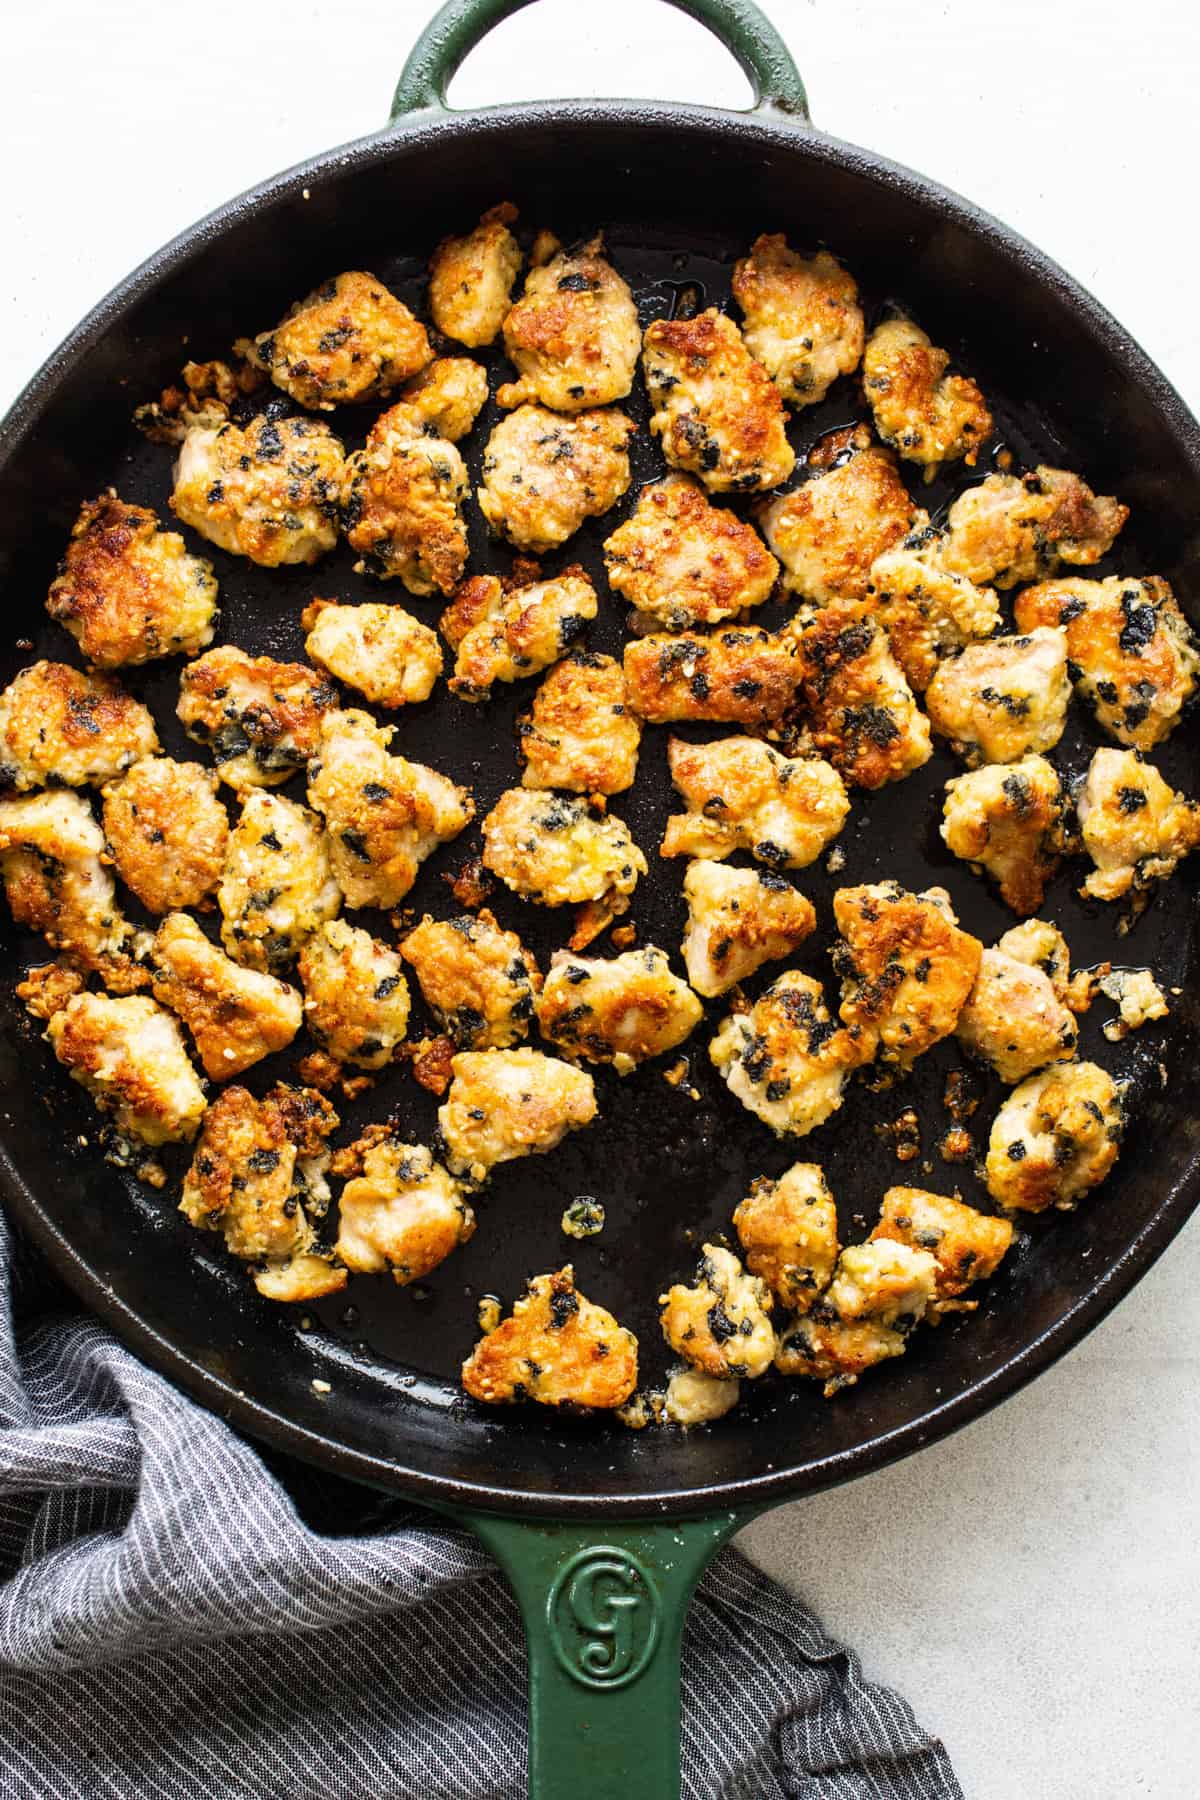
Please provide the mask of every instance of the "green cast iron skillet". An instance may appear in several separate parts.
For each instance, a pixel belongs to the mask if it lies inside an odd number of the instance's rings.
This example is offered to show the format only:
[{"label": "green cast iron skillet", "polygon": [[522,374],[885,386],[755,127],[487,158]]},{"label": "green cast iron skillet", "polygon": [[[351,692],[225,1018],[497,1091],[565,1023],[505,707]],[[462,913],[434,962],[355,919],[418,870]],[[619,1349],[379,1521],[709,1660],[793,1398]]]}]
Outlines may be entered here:
[{"label": "green cast iron skillet", "polygon": [[[824,1163],[849,1236],[864,1235],[886,1185],[908,1178],[988,1204],[971,1171],[937,1161],[943,1083],[957,1053],[940,1045],[891,1093],[856,1088],[841,1113],[801,1145],[780,1145],[723,1090],[702,1051],[720,1006],[695,1038],[694,1099],[649,1068],[624,1083],[600,1073],[601,1121],[550,1156],[503,1168],[482,1201],[477,1235],[418,1291],[361,1278],[308,1316],[260,1301],[242,1272],[177,1217],[170,1198],[138,1190],[95,1152],[96,1119],[4,986],[0,1001],[0,1171],[6,1203],[82,1298],[150,1363],[243,1430],[333,1470],[451,1512],[470,1523],[503,1563],[519,1595],[531,1640],[532,1790],[542,1800],[673,1795],[678,1785],[678,1648],[688,1596],[709,1555],[756,1510],[875,1469],[972,1419],[1045,1368],[1115,1304],[1177,1232],[1195,1204],[1199,1065],[1192,984],[1195,876],[1185,868],[1122,943],[1110,910],[1078,900],[1079,864],[1063,869],[1044,908],[1063,925],[1076,959],[1145,962],[1184,993],[1163,1033],[1109,1047],[1090,1015],[1082,1047],[1135,1084],[1136,1114],[1117,1172],[1076,1216],[1030,1220],[976,1315],[918,1334],[905,1358],[828,1404],[812,1384],[763,1380],[715,1429],[637,1433],[528,1408],[491,1413],[465,1401],[456,1374],[476,1335],[475,1300],[492,1289],[511,1302],[529,1275],[574,1259],[581,1287],[638,1331],[649,1382],[665,1372],[654,1296],[689,1270],[703,1237],[723,1230],[753,1175],[779,1172],[798,1155]],[[7,623],[0,678],[37,655],[75,657],[41,603],[81,499],[108,485],[165,513],[171,454],[131,430],[130,407],[176,377],[184,356],[221,355],[236,335],[265,328],[317,282],[345,267],[368,267],[415,305],[430,247],[503,197],[519,203],[523,229],[548,223],[567,239],[601,226],[647,321],[691,299],[726,302],[732,262],[759,230],[785,230],[801,246],[826,242],[850,263],[872,310],[898,299],[981,380],[1016,456],[1074,466],[1133,510],[1110,567],[1165,574],[1196,617],[1195,535],[1200,514],[1200,429],[1159,372],[1114,320],[1038,251],[954,194],[812,128],[801,81],[781,39],[749,0],[672,0],[721,36],[751,78],[756,102],[746,115],[686,105],[586,101],[449,112],[445,86],[469,48],[527,0],[452,0],[428,27],[405,67],[388,127],[264,183],[182,234],[103,301],[49,360],[6,419],[0,451],[0,564]],[[1012,921],[988,888],[942,850],[936,831],[941,784],[956,768],[944,753],[899,787],[854,798],[841,883],[896,876],[910,886],[944,882],[966,927],[991,943]],[[263,571],[206,546],[222,582],[222,634],[256,652],[302,655],[298,613],[313,593],[360,599],[373,592],[343,545],[317,569]],[[442,698],[403,714],[398,744],[474,786],[481,815],[517,776],[512,733],[529,684],[477,709]],[[670,800],[663,731],[648,731],[638,787],[616,801],[652,862],[633,909],[641,940],[677,947],[683,919],[679,868],[654,856]],[[436,1103],[400,1072],[347,1112],[349,1129],[395,1105],[427,1141]],[[603,585],[599,545],[662,462],[641,433],[633,491],[618,512],[585,528],[548,566],[581,560]],[[194,755],[173,722],[177,663],[129,672],[156,712],[169,751]],[[798,450],[863,412],[848,382],[792,423]],[[470,833],[426,864],[411,904],[446,914],[452,904],[442,880],[478,843]],[[900,1164],[874,1131],[912,1103],[933,1169]],[[828,980],[830,876],[819,864],[799,877],[823,924],[799,961]],[[496,907],[543,955],[565,936],[564,924],[499,895]],[[558,1229],[563,1207],[583,1192],[605,1202],[602,1237],[574,1246]],[[1199,792],[1194,730],[1186,723],[1155,761],[1177,785]],[[1079,715],[1055,756],[1077,775],[1099,739]],[[590,642],[619,654],[623,608],[606,599]],[[472,568],[509,568],[474,517]],[[4,923],[7,967],[38,959],[39,946]],[[978,471],[921,490],[934,511]],[[353,444],[370,424],[370,409],[333,421]],[[1001,1090],[981,1081],[977,1128],[991,1119]],[[252,1072],[259,1086],[290,1070],[292,1055]],[[490,410],[468,453],[475,477]],[[394,593],[429,619],[439,609]]]}]

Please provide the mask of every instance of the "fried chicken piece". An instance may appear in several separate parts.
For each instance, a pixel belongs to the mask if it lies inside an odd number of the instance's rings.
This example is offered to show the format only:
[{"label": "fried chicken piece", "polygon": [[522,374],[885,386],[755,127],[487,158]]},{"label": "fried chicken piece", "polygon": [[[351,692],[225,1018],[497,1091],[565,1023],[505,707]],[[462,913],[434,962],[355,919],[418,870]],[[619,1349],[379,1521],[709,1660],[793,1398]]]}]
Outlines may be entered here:
[{"label": "fried chicken piece", "polygon": [[1115,577],[1100,581],[1075,578],[1039,584],[1024,591],[1015,602],[1015,613],[1019,629],[1031,631],[1040,626],[1065,627],[1070,673],[1078,692],[1089,702],[1101,727],[1124,745],[1146,751],[1165,741],[1179,720],[1183,708],[1195,690],[1200,650],[1169,584],[1160,578],[1135,579]]},{"label": "fried chicken piece", "polygon": [[285,798],[258,789],[247,794],[241,816],[230,838],[217,898],[222,916],[222,942],[228,955],[245,967],[282,975],[308,938],[341,909],[341,891],[331,872],[328,844],[319,819],[311,811]]},{"label": "fried chicken piece", "polygon": [[729,1014],[710,1044],[709,1055],[734,1096],[778,1135],[806,1136],[841,1106],[847,1075],[870,1058],[870,1044],[857,1029],[848,1031],[832,1022],[820,982],[796,970],[785,970],[748,1011]]},{"label": "fried chicken piece", "polygon": [[774,1300],[765,1282],[746,1272],[733,1252],[714,1244],[705,1243],[693,1286],[677,1284],[660,1297],[662,1331],[667,1343],[695,1369],[718,1379],[758,1378],[770,1367],[777,1346],[770,1318]]},{"label": "fried chicken piece", "polygon": [[366,931],[341,920],[330,920],[306,939],[299,953],[298,971],[304,991],[304,1023],[315,1041],[337,1062],[371,1070],[386,1067],[406,1033],[411,1001],[398,953]]},{"label": "fried chicken piece", "polygon": [[834,913],[841,940],[832,953],[835,971],[842,979],[841,1020],[884,1061],[906,1067],[952,1031],[976,979],[983,949],[978,940],[960,929],[947,892],[935,887],[915,895],[893,881],[839,889],[834,896]]},{"label": "fried chicken piece", "polygon": [[734,268],[732,292],[744,315],[743,335],[747,349],[765,368],[787,402],[800,408],[823,400],[836,378],[853,372],[863,355],[864,321],[855,281],[846,269],[825,250],[808,257],[792,250],[783,234],[760,234]]},{"label": "fried chicken piece", "polygon": [[1013,1242],[1012,1222],[984,1214],[962,1202],[958,1196],[948,1197],[912,1187],[894,1186],[884,1194],[879,1220],[872,1232],[869,1242],[892,1241],[932,1254],[936,1262],[936,1297],[928,1304],[927,1313],[934,1320],[945,1311],[974,1309],[975,1302],[962,1303],[961,1297],[974,1282],[992,1277]]},{"label": "fried chicken piece", "polygon": [[1075,1017],[1057,993],[1050,976],[1034,964],[1022,960],[998,947],[984,950],[974,986],[956,1024],[956,1034],[964,1049],[990,1064],[1000,1079],[1010,1084],[1020,1082],[1050,1063],[1072,1060],[1076,1053],[1077,1031]]},{"label": "fried chicken piece", "polygon": [[234,347],[300,405],[325,412],[339,405],[378,399],[427,365],[433,355],[425,329],[413,315],[372,273],[349,270],[328,281],[293,306],[276,329],[260,334],[251,342],[243,341]]},{"label": "fried chicken piece", "polygon": [[158,914],[202,905],[217,887],[224,864],[229,837],[228,815],[217,797],[218,776],[198,763],[176,761],[167,755],[143,757],[103,790],[103,822],[105,842],[121,879],[148,911]]},{"label": "fried chicken piece", "polygon": [[350,546],[361,554],[354,570],[399,580],[414,595],[450,594],[463,577],[469,546],[460,507],[468,489],[467,469],[459,452],[449,440],[415,431],[407,407],[399,405],[379,416],[363,448],[347,457],[340,495],[342,523]]},{"label": "fried chicken piece", "polygon": [[470,432],[488,399],[487,370],[471,357],[438,357],[404,386],[396,403],[383,416],[392,422],[389,429],[399,432],[407,428],[414,434],[440,439],[456,444]]},{"label": "fried chicken piece", "polygon": [[521,299],[509,311],[503,323],[505,349],[521,378],[498,388],[497,403],[505,409],[530,401],[569,414],[623,399],[631,390],[640,347],[639,317],[628,285],[605,258],[602,235],[575,250],[556,249],[545,261],[529,270]]},{"label": "fried chicken piece", "polygon": [[322,724],[320,743],[308,771],[308,801],[325,819],[332,870],[349,906],[394,907],[411,889],[421,863],[441,844],[458,835],[474,818],[474,802],[468,790],[431,768],[387,753],[395,727],[377,727],[368,713],[352,710],[332,713]]},{"label": "fried chicken piece", "polygon": [[364,695],[373,704],[391,710],[428,699],[444,666],[437,633],[397,605],[375,603],[344,605],[330,600],[314,599],[301,614],[307,655],[317,667]]},{"label": "fried chicken piece", "polygon": [[123,993],[146,984],[148,978],[132,957],[137,945],[136,935],[116,904],[114,883],[106,863],[104,836],[87,802],[80,795],[59,790],[0,801],[0,875],[14,920],[22,927],[41,933],[51,948],[63,952],[75,965],[100,974],[114,991]]},{"label": "fried chicken piece", "polygon": [[741,1383],[736,1379],[719,1379],[687,1366],[675,1371],[669,1379],[663,1403],[663,1415],[671,1423],[686,1429],[713,1422],[727,1414],[739,1400]]},{"label": "fried chicken piece", "polygon": [[875,561],[909,535],[920,515],[900,478],[893,454],[873,443],[861,425],[830,435],[808,461],[820,471],[801,486],[767,502],[758,516],[768,543],[782,565],[784,589],[821,606],[836,600],[858,600],[866,597]]},{"label": "fried chicken piece", "polygon": [[447,237],[437,246],[430,261],[429,304],[434,324],[443,334],[474,349],[494,343],[511,305],[511,292],[521,266],[522,252],[510,228],[518,219],[517,209],[506,201],[484,213],[477,227],[464,235]]},{"label": "fried chicken piece", "polygon": [[787,637],[753,627],[726,627],[712,634],[652,635],[625,645],[624,668],[631,708],[648,723],[699,721],[726,723],[761,730],[777,727],[794,710],[801,671]]},{"label": "fried chicken piece", "polygon": [[631,477],[627,445],[636,428],[627,415],[610,408],[564,416],[535,405],[523,405],[500,421],[492,431],[482,459],[483,484],[476,492],[480,510],[493,529],[520,549],[537,554],[565,543],[587,518],[606,513],[628,489]]},{"label": "fried chicken piece", "polygon": [[51,1017],[45,1034],[57,1058],[91,1096],[98,1108],[110,1116],[119,1135],[153,1147],[193,1139],[208,1105],[201,1084],[189,1060],[178,1025],[168,1012],[144,995],[111,998],[106,994],[78,993]]},{"label": "fried chicken piece", "polygon": [[689,811],[669,818],[661,849],[662,856],[689,855],[721,860],[741,848],[774,869],[807,867],[839,833],[851,808],[842,778],[830,764],[818,758],[790,759],[758,739],[733,737],[697,745],[672,737],[667,751],[672,778]]},{"label": "fried chicken piece", "polygon": [[682,950],[691,986],[704,997],[714,997],[745,980],[766,962],[787,957],[815,930],[816,916],[812,903],[779,875],[729,867],[718,861],[699,859],[689,863],[682,886],[689,910]]},{"label": "fried chicken piece", "polygon": [[138,760],[160,750],[154,720],[145,706],[131,698],[112,677],[86,674],[65,664],[42,660],[21,670],[0,694],[0,787],[23,791],[46,785],[74,787],[110,781]]},{"label": "fried chicken piece", "polygon": [[47,613],[70,632],[91,665],[105,670],[180,653],[194,656],[213,639],[218,585],[208,560],[191,555],[179,533],[162,531],[153,511],[124,503],[111,491],[84,505],[73,528],[69,545],[46,600]]},{"label": "fried chicken piece", "polygon": [[1073,998],[1069,948],[1061,931],[1052,922],[1036,919],[1029,919],[1004,933],[995,946],[997,951],[1042,972],[1049,979],[1055,996],[1075,1010],[1086,1010],[1090,1000],[1083,1006],[1076,1005]]},{"label": "fried chicken piece", "polygon": [[904,1353],[907,1339],[935,1302],[938,1265],[929,1251],[885,1240],[849,1246],[841,1252],[832,1284],[807,1313],[793,1320],[781,1339],[775,1365],[781,1373],[823,1379],[826,1399],[856,1382],[867,1369]]},{"label": "fried chicken piece", "polygon": [[673,475],[642,490],[632,516],[607,539],[603,547],[609,584],[632,605],[631,628],[640,633],[661,629],[677,631],[696,625],[713,625],[763,603],[770,595],[780,566],[751,526],[726,508],[714,506],[697,483],[685,475]]},{"label": "fried chicken piece", "polygon": [[204,1071],[212,1079],[227,1080],[292,1042],[302,1023],[301,997],[295,990],[270,975],[241,967],[210,942],[198,925],[185,913],[168,914],[154,937],[152,989],[155,999],[171,1009],[190,1030]]},{"label": "fried chicken piece", "polygon": [[536,963],[515,933],[502,928],[491,912],[483,908],[475,918],[468,914],[442,922],[428,915],[401,941],[400,954],[414,968],[424,999],[445,1032],[458,1049],[506,1048],[527,1036],[542,978]]},{"label": "fried chicken piece", "polygon": [[801,691],[808,712],[812,745],[826,755],[848,783],[870,789],[903,779],[927,762],[932,752],[929,724],[892,654],[886,634],[858,602],[832,602],[805,621],[795,620],[785,633],[794,644]]},{"label": "fried chicken piece", "polygon": [[505,791],[483,823],[483,865],[521,897],[550,907],[613,898],[627,902],[614,910],[623,912],[640,876],[647,872],[646,861],[623,820],[609,814],[597,817],[581,798],[520,788]]},{"label": "fried chicken piece", "polygon": [[947,781],[941,835],[951,852],[994,878],[1004,902],[1022,917],[1037,913],[1066,845],[1063,792],[1057,771],[1041,756],[1031,755],[1014,764],[991,764]]},{"label": "fried chicken piece", "polygon": [[55,959],[49,962],[31,967],[27,972],[23,980],[16,984],[14,991],[32,1017],[47,1022],[63,1009],[71,999],[86,988],[87,976],[64,959]]},{"label": "fried chicken piece", "polygon": [[1039,1212],[1053,1206],[1061,1210],[1072,1210],[1080,1198],[1105,1178],[1117,1160],[1124,1123],[1123,1092],[1100,1066],[1087,1061],[1055,1066],[1036,1074],[1014,1089],[999,1110],[990,1132],[985,1178],[990,1196],[1005,1209]]},{"label": "fried chicken piece", "polygon": [[590,580],[581,568],[574,566],[552,579],[506,589],[495,575],[474,576],[464,584],[440,619],[440,629],[455,652],[455,668],[449,682],[451,692],[471,703],[487,698],[496,682],[510,683],[537,673],[561,658],[596,616],[599,602]]},{"label": "fried chicken piece", "polygon": [[1052,576],[1062,564],[1092,566],[1106,554],[1128,518],[1128,509],[1111,497],[1096,497],[1080,477],[1068,471],[1042,465],[1021,477],[998,472],[961,494],[950,508],[941,556],[942,566],[980,586],[991,583],[1002,589]]},{"label": "fried chicken piece", "polygon": [[875,328],[863,353],[863,386],[880,438],[904,458],[923,467],[930,480],[941,464],[962,459],[970,467],[976,463],[980,448],[992,431],[993,419],[978,385],[967,377],[946,374],[951,358],[946,351],[933,345],[928,335],[909,319],[898,316]]},{"label": "fried chicken piece", "polygon": [[286,781],[317,752],[324,720],[338,707],[338,695],[332,683],[303,664],[279,662],[269,657],[252,658],[235,645],[220,645],[188,665],[182,672],[177,715],[191,739],[212,749],[220,778],[236,790],[277,786]]},{"label": "fried chicken piece", "polygon": [[468,1175],[476,1184],[486,1181],[495,1167],[510,1160],[549,1153],[571,1131],[583,1128],[597,1116],[593,1077],[567,1063],[526,1047],[457,1053],[452,1062],[452,1083],[437,1118],[447,1149],[448,1166],[454,1175]]},{"label": "fried chicken piece", "polygon": [[361,1159],[360,1172],[344,1186],[339,1202],[339,1233],[334,1253],[352,1272],[375,1274],[389,1272],[401,1287],[428,1275],[475,1232],[476,1219],[459,1186],[425,1146],[405,1142],[391,1125],[370,1125],[354,1147]]},{"label": "fried chicken piece", "polygon": [[533,1278],[524,1297],[518,1300],[510,1317],[482,1338],[461,1371],[464,1388],[472,1398],[490,1405],[532,1400],[545,1405],[612,1410],[626,1403],[637,1386],[638,1339],[604,1309],[589,1300],[575,1288],[573,1269],[568,1265],[556,1273]]},{"label": "fried chicken piece", "polygon": [[919,525],[897,548],[885,552],[871,565],[867,593],[873,613],[887,630],[891,650],[915,693],[924,693],[943,659],[979,640],[990,638],[1000,621],[1000,607],[996,594],[940,567],[940,537],[931,526]]},{"label": "fried chicken piece", "polygon": [[734,1212],[733,1219],[749,1271],[762,1279],[789,1313],[805,1313],[832,1279],[839,1253],[837,1208],[819,1164],[796,1162],[779,1179],[758,1178]]},{"label": "fried chicken piece", "polygon": [[1110,902],[1169,878],[1181,860],[1200,844],[1200,806],[1173,790],[1156,769],[1134,751],[1105,748],[1095,751],[1076,805],[1085,850],[1095,866],[1080,892]]},{"label": "fried chicken piece", "polygon": [[339,496],[344,472],[344,447],[324,422],[301,417],[277,419],[261,413],[244,428],[228,422],[216,428],[195,427],[186,433],[175,468],[171,506],[178,518],[221,549],[265,567],[313,563],[336,546]]},{"label": "fried chicken piece", "polygon": [[1067,636],[1062,630],[1038,627],[1027,635],[996,638],[969,646],[956,657],[943,662],[927,688],[925,701],[932,726],[972,768],[982,763],[1013,763],[1025,756],[1051,749],[1062,737],[1071,690],[1067,674]]},{"label": "fried chicken piece", "polygon": [[575,792],[608,796],[629,789],[635,780],[642,727],[629,705],[623,667],[611,657],[577,649],[548,674],[535,692],[531,710],[518,721],[518,755],[523,765],[522,785],[537,789],[559,788]]},{"label": "fried chicken piece", "polygon": [[779,391],[765,368],[750,354],[734,321],[712,307],[694,317],[652,321],[644,335],[643,367],[651,405],[650,431],[659,437],[667,464],[693,474],[713,492],[760,492],[775,487],[791,474],[796,458],[786,438],[786,414]]},{"label": "fried chicken piece", "polygon": [[587,959],[557,952],[535,1007],[541,1034],[571,1055],[592,1062],[611,1062],[619,1076],[628,1074],[643,1061],[665,1054],[683,1042],[703,1017],[703,1008],[689,986],[671,971],[666,953],[652,944],[609,959]]}]

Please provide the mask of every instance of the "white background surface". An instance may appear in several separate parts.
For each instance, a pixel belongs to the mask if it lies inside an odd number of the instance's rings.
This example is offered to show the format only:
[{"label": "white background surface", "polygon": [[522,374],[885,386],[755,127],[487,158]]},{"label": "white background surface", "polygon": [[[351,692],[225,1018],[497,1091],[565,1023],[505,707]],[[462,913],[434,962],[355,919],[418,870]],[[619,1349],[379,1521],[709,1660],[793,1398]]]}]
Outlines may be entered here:
[{"label": "white background surface", "polygon": [[[949,1442],[852,1486],[772,1513],[743,1537],[750,1554],[809,1599],[875,1675],[899,1686],[948,1744],[971,1800],[1194,1800],[1200,1789],[1200,1583],[1195,1517],[1200,1475],[1194,1297],[1200,1277],[1200,1228],[1194,1225],[1113,1317],[1034,1387]],[[163,240],[260,176],[382,123],[402,59],[433,0],[207,0],[201,12],[162,0],[35,0],[7,11],[0,231],[0,412],[80,313]],[[994,7],[858,0],[765,0],[799,59],[821,125],[935,175],[1023,230],[1102,297],[1200,410],[1195,203],[1200,26],[1186,0],[1144,0],[1121,9],[1085,0],[1004,0]],[[743,102],[744,80],[701,29],[647,0],[546,0],[500,30],[463,70],[452,95],[459,105],[587,91]]]}]

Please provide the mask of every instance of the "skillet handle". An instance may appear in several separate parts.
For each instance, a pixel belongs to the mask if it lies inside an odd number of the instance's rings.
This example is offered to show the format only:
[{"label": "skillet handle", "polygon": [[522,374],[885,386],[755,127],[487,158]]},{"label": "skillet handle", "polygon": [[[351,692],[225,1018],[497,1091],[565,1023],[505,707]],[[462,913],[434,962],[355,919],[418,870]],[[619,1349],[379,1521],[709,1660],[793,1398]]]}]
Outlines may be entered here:
[{"label": "skillet handle", "polygon": [[680,1644],[691,1594],[711,1558],[755,1513],[746,1510],[692,1519],[591,1524],[539,1519],[521,1520],[473,1512],[460,1514],[498,1560],[520,1603],[528,1643],[530,1728],[529,1800],[676,1800],[680,1792]]},{"label": "skillet handle", "polygon": [[[447,87],[467,55],[500,23],[529,4],[532,0],[447,0],[419,37],[402,70],[389,117],[393,124],[412,112],[448,109]],[[753,110],[771,109],[810,118],[804,83],[784,39],[753,0],[667,0],[708,28],[736,59],[753,86]]]}]

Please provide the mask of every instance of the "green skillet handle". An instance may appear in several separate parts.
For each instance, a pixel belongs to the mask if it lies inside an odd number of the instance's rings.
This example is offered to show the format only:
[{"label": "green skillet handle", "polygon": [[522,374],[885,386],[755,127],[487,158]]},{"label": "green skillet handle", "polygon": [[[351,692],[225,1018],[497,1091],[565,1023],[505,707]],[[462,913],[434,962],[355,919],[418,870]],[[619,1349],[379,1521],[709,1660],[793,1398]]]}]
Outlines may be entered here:
[{"label": "green skillet handle", "polygon": [[516,1593],[527,1633],[530,1679],[529,1800],[677,1800],[680,1790],[680,1644],[690,1597],[709,1560],[753,1514],[725,1512],[717,1516],[676,1521],[631,1521],[592,1525],[467,1513],[465,1519],[497,1559]]},{"label": "green skillet handle", "polygon": [[[469,52],[497,25],[529,4],[532,0],[447,0],[423,31],[408,58],[395,92],[389,121],[394,124],[409,113],[447,109],[447,87]],[[809,119],[805,85],[782,37],[753,0],[667,0],[708,28],[736,59],[752,84],[755,110],[774,109]]]}]

